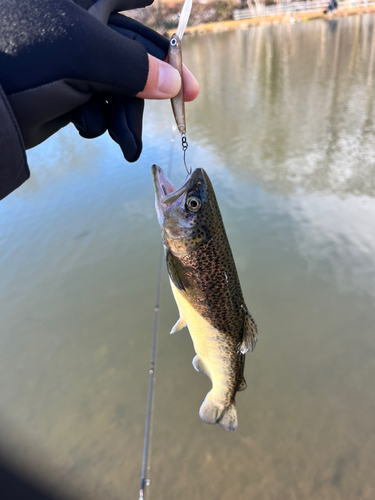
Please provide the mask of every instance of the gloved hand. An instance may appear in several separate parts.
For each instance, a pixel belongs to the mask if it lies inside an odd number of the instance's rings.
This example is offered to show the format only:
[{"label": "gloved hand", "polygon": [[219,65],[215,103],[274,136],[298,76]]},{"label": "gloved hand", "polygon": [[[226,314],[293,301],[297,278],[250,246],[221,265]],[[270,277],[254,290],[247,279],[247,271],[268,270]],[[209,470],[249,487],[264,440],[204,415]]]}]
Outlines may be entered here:
[{"label": "gloved hand", "polygon": [[113,139],[119,143],[127,160],[135,162],[141,151],[143,100],[134,96],[144,89],[148,77],[149,65],[147,51],[161,60],[167,54],[168,41],[153,31],[132,20],[114,12],[150,4],[153,0],[75,0],[5,0],[0,0],[0,82],[11,104],[23,137],[26,148],[30,148],[42,142],[62,127],[73,121],[83,137],[96,137],[108,129]]},{"label": "gloved hand", "polygon": [[[81,106],[72,113],[71,119],[82,137],[89,138],[96,138],[107,130],[112,138],[119,144],[126,159],[130,162],[137,161],[142,150],[142,122],[144,106],[144,100],[137,97],[131,97],[113,92],[96,92],[88,102]],[[152,30],[135,21],[120,14],[112,14],[109,19],[108,26],[127,38],[138,41],[145,47],[148,53],[162,60],[168,52],[168,40]]]}]

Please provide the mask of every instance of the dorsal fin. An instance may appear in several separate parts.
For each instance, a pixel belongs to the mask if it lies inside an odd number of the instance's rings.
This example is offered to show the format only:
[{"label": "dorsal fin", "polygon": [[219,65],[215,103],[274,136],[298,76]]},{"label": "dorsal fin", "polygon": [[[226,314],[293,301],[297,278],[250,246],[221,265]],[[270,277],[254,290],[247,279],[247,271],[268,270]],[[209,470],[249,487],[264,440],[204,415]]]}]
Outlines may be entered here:
[{"label": "dorsal fin", "polygon": [[258,329],[256,324],[253,318],[249,312],[245,309],[245,317],[244,321],[242,341],[239,346],[239,350],[242,354],[246,354],[248,351],[253,352],[255,348],[256,343],[258,339]]}]

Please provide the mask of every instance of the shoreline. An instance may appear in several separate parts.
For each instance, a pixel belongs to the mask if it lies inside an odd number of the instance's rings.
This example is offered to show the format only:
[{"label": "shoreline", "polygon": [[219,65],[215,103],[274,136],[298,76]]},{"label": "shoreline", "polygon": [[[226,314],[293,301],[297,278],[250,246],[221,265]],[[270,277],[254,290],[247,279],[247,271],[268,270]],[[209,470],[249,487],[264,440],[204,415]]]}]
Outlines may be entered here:
[{"label": "shoreline", "polygon": [[[336,18],[345,17],[353,15],[360,15],[368,13],[375,13],[375,6],[373,5],[366,7],[360,7],[338,10],[335,15],[331,13],[325,14],[322,12],[306,12],[290,13],[286,14],[269,16],[238,20],[232,20],[210,23],[187,27],[184,35],[192,35],[219,32],[241,29],[246,29],[252,26],[263,26],[279,24],[288,24],[296,22],[304,22],[323,18],[331,20]],[[170,35],[173,34],[175,30],[169,30],[166,32]]]}]

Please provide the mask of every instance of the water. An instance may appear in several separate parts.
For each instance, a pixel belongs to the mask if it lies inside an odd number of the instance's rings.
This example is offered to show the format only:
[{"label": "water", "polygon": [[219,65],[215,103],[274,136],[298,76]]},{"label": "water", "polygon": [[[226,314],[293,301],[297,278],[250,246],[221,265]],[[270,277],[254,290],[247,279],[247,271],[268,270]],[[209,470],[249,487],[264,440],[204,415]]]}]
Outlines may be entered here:
[{"label": "water", "polygon": [[[375,495],[375,327],[375,159],[374,68],[375,49],[374,16],[259,28],[185,39],[185,61],[201,82],[201,95],[188,106],[188,163],[206,168],[214,184],[248,306],[259,324],[260,338],[254,355],[247,357],[246,376],[249,388],[238,396],[239,428],[232,434],[199,421],[198,410],[209,388],[209,382],[190,366],[194,353],[187,330],[169,337],[168,332],[177,319],[177,311],[165,275],[162,292],[156,381],[150,498],[156,500],[183,499],[320,500],[373,499]],[[14,461],[61,490],[78,492],[80,499],[137,499],[140,478],[159,246],[159,231],[154,211],[151,164],[168,167],[172,118],[169,103],[152,102],[147,106],[143,158],[135,165],[126,165],[117,146],[107,136],[85,142],[69,127],[28,153],[33,178],[0,204],[1,335],[0,340],[0,433],[2,448]],[[172,178],[178,184],[185,178],[182,157],[176,142]]]}]

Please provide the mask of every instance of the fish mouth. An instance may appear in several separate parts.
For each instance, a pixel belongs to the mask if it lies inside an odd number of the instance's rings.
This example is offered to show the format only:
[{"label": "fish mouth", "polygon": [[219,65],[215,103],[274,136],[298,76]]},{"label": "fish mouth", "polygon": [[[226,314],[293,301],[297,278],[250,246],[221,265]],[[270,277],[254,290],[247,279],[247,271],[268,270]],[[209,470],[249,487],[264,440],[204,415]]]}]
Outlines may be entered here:
[{"label": "fish mouth", "polygon": [[176,191],[176,189],[160,167],[155,164],[152,167],[152,172],[154,184],[155,193],[158,200],[160,203],[166,197]]},{"label": "fish mouth", "polygon": [[203,169],[199,168],[192,173],[188,175],[186,179],[180,188],[176,189],[160,167],[154,164],[152,167],[152,171],[155,191],[157,200],[159,204],[170,205],[184,194],[192,186],[197,182],[204,182],[205,178]]}]

